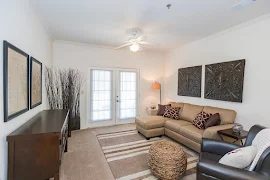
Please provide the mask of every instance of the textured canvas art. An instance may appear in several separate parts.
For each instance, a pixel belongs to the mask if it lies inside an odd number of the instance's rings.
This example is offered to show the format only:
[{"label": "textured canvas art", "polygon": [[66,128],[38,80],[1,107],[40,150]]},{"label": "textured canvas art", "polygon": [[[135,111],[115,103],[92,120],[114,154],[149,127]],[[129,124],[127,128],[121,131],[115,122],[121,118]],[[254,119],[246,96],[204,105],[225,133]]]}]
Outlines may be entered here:
[{"label": "textured canvas art", "polygon": [[245,64],[245,60],[235,60],[237,61],[233,61],[221,63],[206,65],[205,70],[205,95],[204,95],[206,99],[211,99],[227,101],[236,102],[242,102],[243,88],[244,76]]},{"label": "textured canvas art", "polygon": [[196,67],[180,68],[178,71],[178,95],[181,96],[202,97],[201,96],[201,84],[202,70],[202,66],[194,66]]},{"label": "textured canvas art", "polygon": [[41,104],[42,102],[42,63],[35,59],[36,58],[31,57],[30,76],[30,90],[31,88],[30,98],[31,108],[33,108]]},{"label": "textured canvas art", "polygon": [[28,79],[29,75],[28,67],[29,63],[29,57],[26,53],[9,43],[4,40],[4,59],[3,57],[4,63],[4,90],[4,120],[5,122],[29,110],[29,106],[28,108],[29,103],[28,99],[29,95],[28,87],[29,83]]}]

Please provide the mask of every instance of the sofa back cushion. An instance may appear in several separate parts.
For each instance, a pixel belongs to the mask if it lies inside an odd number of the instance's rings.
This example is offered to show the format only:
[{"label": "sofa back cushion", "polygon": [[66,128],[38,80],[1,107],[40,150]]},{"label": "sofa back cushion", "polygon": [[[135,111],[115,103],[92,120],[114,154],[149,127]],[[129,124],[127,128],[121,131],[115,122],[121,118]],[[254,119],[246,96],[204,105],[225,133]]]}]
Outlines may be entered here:
[{"label": "sofa back cushion", "polygon": [[181,107],[179,108],[183,109],[184,103],[180,102],[170,102],[167,104],[171,104],[172,107]]},{"label": "sofa back cushion", "polygon": [[201,110],[202,112],[204,107],[202,106],[189,104],[185,103],[183,107],[183,109],[180,114],[180,118],[181,120],[185,120],[191,122],[196,118],[197,114],[201,112]]},{"label": "sofa back cushion", "polygon": [[171,104],[171,107],[180,107],[179,115],[180,115],[183,109],[184,103],[180,102],[170,102],[167,104]]},{"label": "sofa back cushion", "polygon": [[204,112],[215,114],[215,113],[219,113],[221,122],[220,124],[222,125],[225,124],[230,124],[234,123],[236,116],[236,111],[228,109],[224,109],[215,107],[205,106],[203,109]]}]

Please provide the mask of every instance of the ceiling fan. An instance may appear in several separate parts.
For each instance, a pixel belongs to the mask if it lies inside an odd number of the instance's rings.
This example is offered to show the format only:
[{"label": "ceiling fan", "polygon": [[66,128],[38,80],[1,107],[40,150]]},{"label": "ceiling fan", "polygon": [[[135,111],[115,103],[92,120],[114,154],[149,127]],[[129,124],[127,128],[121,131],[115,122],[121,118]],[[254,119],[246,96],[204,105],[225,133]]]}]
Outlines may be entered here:
[{"label": "ceiling fan", "polygon": [[133,30],[132,35],[134,36],[132,37],[128,40],[126,44],[120,46],[115,48],[117,50],[123,48],[127,46],[129,46],[131,52],[143,51],[141,50],[143,50],[141,45],[149,45],[153,44],[146,41],[144,41],[148,38],[145,36],[136,37],[138,32],[137,30]]}]

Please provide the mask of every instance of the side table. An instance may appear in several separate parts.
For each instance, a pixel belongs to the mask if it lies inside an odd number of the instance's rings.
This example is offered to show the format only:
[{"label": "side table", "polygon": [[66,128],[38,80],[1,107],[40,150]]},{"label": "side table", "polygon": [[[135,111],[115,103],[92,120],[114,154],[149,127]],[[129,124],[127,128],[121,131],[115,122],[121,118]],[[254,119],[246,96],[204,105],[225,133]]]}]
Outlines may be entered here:
[{"label": "side table", "polygon": [[230,128],[231,129],[227,129],[218,131],[218,133],[222,140],[224,141],[223,136],[226,136],[231,138],[235,140],[235,141],[232,142],[234,143],[238,141],[240,141],[243,146],[243,139],[247,139],[246,138],[248,134],[248,131],[243,130],[241,133],[237,133],[233,132],[234,131]]}]

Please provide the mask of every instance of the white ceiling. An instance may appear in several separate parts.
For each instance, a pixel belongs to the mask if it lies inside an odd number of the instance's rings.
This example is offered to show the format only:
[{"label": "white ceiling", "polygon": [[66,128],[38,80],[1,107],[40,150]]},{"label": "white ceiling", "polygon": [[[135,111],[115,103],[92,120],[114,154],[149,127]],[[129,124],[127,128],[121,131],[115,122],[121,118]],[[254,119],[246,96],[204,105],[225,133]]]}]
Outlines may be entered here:
[{"label": "white ceiling", "polygon": [[[165,50],[178,47],[190,42],[197,40],[247,21],[268,13],[270,13],[270,0],[258,0],[250,6],[240,9],[232,9],[231,7],[242,0],[147,0],[31,0],[33,7],[50,34],[54,39],[114,47],[121,45],[131,37],[131,30],[135,28],[139,29],[141,34],[147,36],[148,41],[158,43],[158,45],[148,47],[151,49]],[[168,3],[172,4],[170,11],[165,7]]]}]

